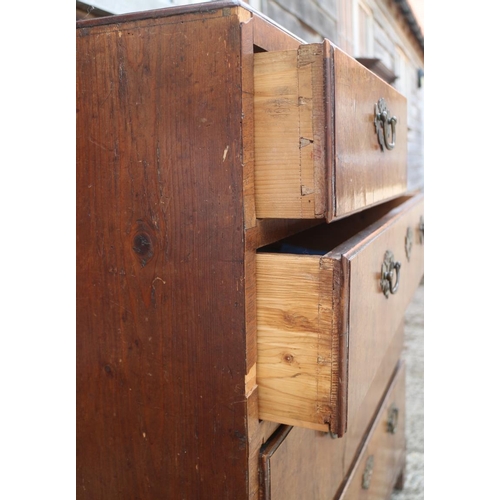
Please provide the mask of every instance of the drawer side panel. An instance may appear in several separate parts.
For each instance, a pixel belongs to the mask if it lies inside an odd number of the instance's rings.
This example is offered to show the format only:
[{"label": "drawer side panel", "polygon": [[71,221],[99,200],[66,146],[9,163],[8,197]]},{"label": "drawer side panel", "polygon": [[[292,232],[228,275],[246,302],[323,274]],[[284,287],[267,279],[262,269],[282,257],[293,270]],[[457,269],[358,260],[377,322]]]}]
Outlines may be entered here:
[{"label": "drawer side panel", "polygon": [[331,293],[333,275],[331,266],[320,266],[320,257],[279,254],[257,254],[257,380],[259,395],[259,418],[291,425],[299,425],[318,430],[328,431],[328,423],[332,417],[331,399],[332,387],[332,297]]},{"label": "drawer side panel", "polygon": [[[301,155],[313,150],[310,141],[312,133],[309,113],[299,105],[299,74],[297,66],[297,50],[273,52],[254,54],[254,117],[256,214],[258,218],[314,218],[314,173],[312,161],[305,161],[301,165]],[[310,103],[311,85],[310,68],[303,67],[301,71],[301,91],[307,96],[303,103]],[[304,137],[302,144],[309,151],[301,153],[301,115],[305,120],[302,126]],[[306,108],[311,104],[305,104]]]}]

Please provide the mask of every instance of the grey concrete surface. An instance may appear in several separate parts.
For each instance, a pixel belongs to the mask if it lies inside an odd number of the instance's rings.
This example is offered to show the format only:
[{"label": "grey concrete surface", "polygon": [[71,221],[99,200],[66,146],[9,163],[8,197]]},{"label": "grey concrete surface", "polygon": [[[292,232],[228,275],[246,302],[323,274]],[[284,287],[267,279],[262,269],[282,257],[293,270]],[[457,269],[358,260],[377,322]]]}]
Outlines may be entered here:
[{"label": "grey concrete surface", "polygon": [[406,436],[407,456],[405,485],[403,491],[395,491],[392,495],[391,500],[424,500],[424,494],[424,284],[422,280],[406,313],[405,320],[405,339],[403,357],[406,363]]}]

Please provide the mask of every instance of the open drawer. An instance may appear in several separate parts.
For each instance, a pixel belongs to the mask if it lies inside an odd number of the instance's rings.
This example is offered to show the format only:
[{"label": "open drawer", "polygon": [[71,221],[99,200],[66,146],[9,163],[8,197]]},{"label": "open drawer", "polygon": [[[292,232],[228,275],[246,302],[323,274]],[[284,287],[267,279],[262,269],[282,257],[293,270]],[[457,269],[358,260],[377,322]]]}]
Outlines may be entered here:
[{"label": "open drawer", "polygon": [[401,195],[407,190],[407,100],[392,87],[329,41],[320,43],[302,45],[296,50],[255,53],[254,58],[255,181],[256,212],[257,218],[325,218],[328,222]]},{"label": "open drawer", "polygon": [[364,399],[423,274],[424,259],[423,242],[423,193],[391,202],[387,212],[374,222],[369,218],[382,211],[381,207],[331,225],[326,224],[293,236],[257,253],[257,383],[259,387],[259,418],[343,435],[348,425],[348,406],[356,410]]}]

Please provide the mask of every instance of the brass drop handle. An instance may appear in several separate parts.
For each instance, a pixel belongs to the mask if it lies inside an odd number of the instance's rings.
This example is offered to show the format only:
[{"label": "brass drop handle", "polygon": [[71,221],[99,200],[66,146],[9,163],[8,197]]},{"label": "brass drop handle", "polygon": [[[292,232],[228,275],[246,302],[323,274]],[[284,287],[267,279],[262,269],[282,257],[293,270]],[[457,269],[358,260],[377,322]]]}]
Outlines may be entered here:
[{"label": "brass drop handle", "polygon": [[395,434],[397,429],[399,410],[394,404],[389,408],[389,412],[387,424],[387,431],[391,434]]},{"label": "brass drop handle", "polygon": [[384,145],[386,149],[391,150],[396,146],[396,130],[397,118],[394,116],[390,117],[390,113],[384,99],[381,97],[375,105],[375,113],[374,123],[377,136],[382,152],[384,149]]},{"label": "brass drop handle", "polygon": [[370,486],[371,480],[373,474],[374,462],[374,455],[369,455],[371,456],[368,456],[362,478],[362,489],[368,490],[369,486]]},{"label": "brass drop handle", "polygon": [[394,256],[392,252],[388,250],[385,254],[381,269],[381,279],[380,284],[383,292],[386,298],[389,298],[389,293],[394,294],[397,292],[399,286],[400,274],[401,263],[394,260]]}]

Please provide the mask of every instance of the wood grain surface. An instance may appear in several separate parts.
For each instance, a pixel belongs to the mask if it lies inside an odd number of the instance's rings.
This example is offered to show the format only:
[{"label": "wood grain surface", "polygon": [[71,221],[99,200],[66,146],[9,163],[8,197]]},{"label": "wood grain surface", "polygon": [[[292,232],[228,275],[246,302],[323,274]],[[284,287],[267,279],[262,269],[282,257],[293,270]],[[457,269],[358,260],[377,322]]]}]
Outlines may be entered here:
[{"label": "wood grain surface", "polygon": [[[405,366],[403,362],[393,381],[364,445],[345,486],[339,496],[334,498],[340,500],[382,500],[390,498],[392,491],[398,480],[405,458]],[[395,428],[390,426],[391,420],[396,423]]]},{"label": "wood grain surface", "polygon": [[263,500],[300,500],[307,498],[322,500],[332,499],[340,493],[354,464],[353,460],[359,455],[369,430],[374,422],[382,400],[394,375],[403,342],[404,326],[402,322],[395,333],[389,349],[363,404],[353,412],[353,422],[342,439],[331,439],[329,434],[299,427],[282,426],[262,449],[260,460],[261,468],[261,488]]},{"label": "wood grain surface", "polygon": [[[419,221],[423,213],[423,198],[419,196],[410,198],[378,221],[367,226],[323,256],[292,254],[287,249],[282,252],[262,252],[257,255],[257,382],[259,386],[259,414],[262,419],[319,430],[330,430],[341,437],[344,433],[351,409],[356,409],[365,398],[384,358],[387,349],[423,274],[423,245],[414,245],[408,260],[405,248],[408,229],[417,242]],[[385,298],[380,285],[382,264],[386,250],[391,250],[402,266],[397,292]],[[319,247],[314,242],[318,233],[320,245],[336,244],[338,236],[335,225],[309,230],[298,248]],[[292,241],[300,240],[298,235]]]},{"label": "wood grain surface", "polygon": [[[261,247],[320,224],[321,220],[258,219],[256,215],[254,165],[254,53],[297,50],[302,41],[238,1],[222,1],[77,22],[77,499],[257,499],[263,491],[258,475],[263,473],[261,447],[282,433],[279,423],[259,419],[260,388],[257,383],[257,324],[256,251]],[[291,471],[308,474],[303,498],[335,492],[359,448],[401,350],[397,328],[380,364],[365,394],[359,396],[358,407],[352,409],[349,430],[342,440],[332,440],[323,432],[293,427],[283,446],[277,446],[273,476],[274,499],[289,491]],[[315,217],[325,195],[307,191],[323,175],[307,155],[308,146],[319,143],[314,117],[304,117],[300,135],[314,140],[299,152],[305,165],[301,195],[315,206]],[[346,225],[335,228],[339,242],[388,212],[388,206],[380,212],[359,213]],[[310,64],[299,67],[303,112],[318,96],[308,80]],[[318,303],[325,303],[336,275],[319,283]],[[302,48],[304,62],[311,55],[306,45]],[[331,323],[327,305],[322,318]]]},{"label": "wood grain surface", "polygon": [[[254,61],[255,156],[255,178],[256,216],[262,218],[325,218],[330,221],[403,194],[407,185],[407,144],[406,99],[385,82],[326,39],[323,44],[305,44],[294,50],[256,53]],[[393,150],[382,150],[378,142],[374,121],[375,105],[383,97],[389,108],[390,116],[397,116],[396,144]]]},{"label": "wood grain surface", "polygon": [[[403,194],[407,188],[407,110],[406,99],[393,88],[350,56],[326,40],[326,57],[332,59],[333,77],[332,87],[326,91],[334,94],[334,150],[332,182],[335,195],[335,213],[328,215],[339,217],[352,213],[380,202]],[[381,97],[385,99],[391,116],[397,116],[396,135],[395,149],[382,151],[377,139],[374,123],[374,106]]]},{"label": "wood grain surface", "polygon": [[[396,208],[377,223],[369,227],[331,253],[332,258],[341,258],[349,274],[350,288],[348,327],[349,335],[348,400],[348,412],[353,408],[357,408],[365,398],[375,375],[384,358],[384,346],[389,345],[394,331],[400,323],[424,273],[424,246],[419,242],[418,231],[420,217],[424,211],[423,195],[418,195]],[[382,261],[387,250],[392,251],[396,260],[401,263],[400,280],[398,291],[387,298],[382,294],[380,283]],[[413,232],[414,240],[410,261],[406,258],[405,241],[408,227]],[[348,414],[348,428],[351,422]]]},{"label": "wood grain surface", "polygon": [[[255,156],[255,181],[256,213],[259,218],[314,218],[314,174],[313,165],[306,160],[302,162],[300,144],[301,120],[312,113],[300,112],[299,99],[299,87],[297,65],[297,50],[289,50],[255,54],[254,63]],[[312,132],[312,120],[306,120],[302,131],[310,137],[304,140],[311,150]]]},{"label": "wood grain surface", "polygon": [[[323,269],[317,256],[280,255],[263,253],[257,255],[257,309],[258,337],[257,382],[259,386],[259,418],[291,425],[297,425],[328,432],[332,413],[332,401],[337,401],[337,384],[332,382],[332,374],[335,370],[338,358],[338,339],[332,337],[332,303],[333,273],[331,265]],[[334,429],[337,423],[332,421]]]},{"label": "wood grain surface", "polygon": [[82,25],[77,33],[77,498],[88,499],[226,498],[231,500],[247,497],[247,413],[245,393],[245,306],[242,183],[241,164],[240,20],[233,9],[213,9],[209,12],[92,26]]},{"label": "wood grain surface", "polygon": [[258,413],[259,389],[256,383],[256,358],[257,354],[256,325],[257,308],[256,303],[256,275],[255,271],[256,249],[267,241],[275,241],[298,230],[311,226],[311,221],[275,220],[256,219],[255,210],[254,157],[254,111],[253,107],[254,91],[254,53],[261,51],[275,51],[297,48],[300,41],[267,19],[254,14],[249,21],[242,23],[242,82],[243,106],[243,159],[245,227],[245,300],[246,322],[247,376],[246,380],[248,449],[248,499],[257,500],[260,494],[258,461],[260,448],[276,430],[279,424],[269,421],[259,420]]}]

